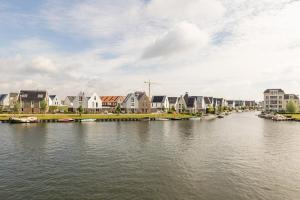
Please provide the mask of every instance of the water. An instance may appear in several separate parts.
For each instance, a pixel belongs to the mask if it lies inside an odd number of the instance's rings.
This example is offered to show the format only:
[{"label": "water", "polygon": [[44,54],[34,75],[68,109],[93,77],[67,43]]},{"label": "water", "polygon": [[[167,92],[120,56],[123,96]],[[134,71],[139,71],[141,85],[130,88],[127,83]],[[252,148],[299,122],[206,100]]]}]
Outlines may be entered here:
[{"label": "water", "polygon": [[0,200],[37,199],[123,199],[188,199],[207,200],[266,199],[271,200],[300,199],[300,123],[292,122],[274,122],[258,118],[253,112],[249,113],[233,114],[225,118],[212,121],[168,121],[146,122],[105,122],[80,124],[76,123],[64,124],[42,124],[20,125],[0,124]]}]

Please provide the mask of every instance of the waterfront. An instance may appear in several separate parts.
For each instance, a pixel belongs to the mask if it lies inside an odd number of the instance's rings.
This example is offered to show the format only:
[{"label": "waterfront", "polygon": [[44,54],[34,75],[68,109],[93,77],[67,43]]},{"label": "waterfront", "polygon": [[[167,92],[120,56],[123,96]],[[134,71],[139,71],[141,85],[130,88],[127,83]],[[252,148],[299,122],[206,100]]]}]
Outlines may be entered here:
[{"label": "waterfront", "polygon": [[160,199],[229,199],[262,199],[275,200],[300,198],[300,123],[290,122],[275,122],[258,118],[254,112],[247,113],[235,113],[222,119],[218,119],[211,121],[167,121],[133,122],[76,123],[64,124],[57,123],[41,124],[0,124],[0,199]]}]

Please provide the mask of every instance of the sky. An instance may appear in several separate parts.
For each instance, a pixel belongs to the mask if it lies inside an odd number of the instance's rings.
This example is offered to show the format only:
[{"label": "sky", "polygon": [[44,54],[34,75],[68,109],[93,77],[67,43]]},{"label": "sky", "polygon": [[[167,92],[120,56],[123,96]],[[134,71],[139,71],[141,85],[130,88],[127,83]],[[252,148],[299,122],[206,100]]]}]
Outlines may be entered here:
[{"label": "sky", "polygon": [[227,99],[240,99],[259,100],[263,98],[262,93],[266,88],[282,88],[288,93],[300,94],[300,1],[294,0],[159,0],[48,0],[41,1],[33,0],[0,0],[0,94],[24,89],[46,89],[51,94],[57,94],[62,97],[69,95],[76,95],[79,91],[96,92],[100,95],[123,95],[135,91],[148,91],[144,81],[149,80],[153,81],[152,94],[157,95],[179,96],[187,92],[192,95],[223,97]]}]

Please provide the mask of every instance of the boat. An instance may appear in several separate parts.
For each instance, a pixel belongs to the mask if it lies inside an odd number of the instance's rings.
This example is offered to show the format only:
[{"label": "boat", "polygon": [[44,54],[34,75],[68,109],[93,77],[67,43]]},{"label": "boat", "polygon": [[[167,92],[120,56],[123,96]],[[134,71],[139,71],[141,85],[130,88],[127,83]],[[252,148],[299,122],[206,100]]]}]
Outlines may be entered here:
[{"label": "boat", "polygon": [[174,117],[169,119],[173,120],[181,120],[181,118],[177,117]]},{"label": "boat", "polygon": [[37,123],[38,121],[37,117],[10,117],[9,120],[10,123]]},{"label": "boat", "polygon": [[81,119],[80,122],[95,122],[97,120],[95,119]]},{"label": "boat", "polygon": [[217,116],[215,115],[210,114],[208,115],[204,115],[203,118],[205,120],[213,120],[217,118]]},{"label": "boat", "polygon": [[75,120],[71,118],[65,118],[63,119],[59,119],[56,121],[61,122],[74,122]]},{"label": "boat", "polygon": [[148,121],[152,120],[148,117],[144,117],[146,118],[141,118],[140,121]]},{"label": "boat", "polygon": [[194,121],[198,120],[201,120],[201,117],[192,117],[188,119],[191,120],[196,120]]},{"label": "boat", "polygon": [[165,118],[155,118],[155,121],[169,121],[169,119]]},{"label": "boat", "polygon": [[221,114],[217,115],[217,118],[224,118],[226,116],[224,114]]}]

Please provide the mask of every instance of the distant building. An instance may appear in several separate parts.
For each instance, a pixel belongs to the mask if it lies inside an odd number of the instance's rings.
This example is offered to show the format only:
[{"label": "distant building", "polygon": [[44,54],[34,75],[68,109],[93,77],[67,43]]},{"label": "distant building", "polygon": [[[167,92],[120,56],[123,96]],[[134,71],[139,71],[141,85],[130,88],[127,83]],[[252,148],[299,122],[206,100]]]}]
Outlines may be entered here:
[{"label": "distant building", "polygon": [[122,107],[122,110],[127,113],[150,113],[151,111],[151,104],[149,98],[146,94],[145,92],[135,92],[133,93],[129,93],[124,100],[121,107]]},{"label": "distant building", "polygon": [[76,96],[67,96],[63,102],[63,106],[64,105],[68,107],[68,111],[73,112],[74,110],[74,101]]},{"label": "distant building", "polygon": [[[24,113],[42,113],[41,104],[44,100],[48,105],[48,95],[47,91],[33,90],[21,90],[19,96],[18,100],[20,103],[21,107],[21,111]],[[49,111],[47,110],[43,111],[45,112]]]},{"label": "distant building", "polygon": [[186,103],[186,111],[190,113],[206,112],[206,110],[205,97],[201,96],[189,96],[189,95],[187,92],[183,97]]},{"label": "distant building", "polygon": [[61,106],[61,102],[60,98],[56,95],[49,95],[49,106]]},{"label": "distant building", "polygon": [[13,110],[15,105],[18,100],[18,95],[20,94],[16,93],[10,93],[6,94],[0,94],[0,109],[2,109],[4,111],[11,111]]},{"label": "distant building", "polygon": [[101,111],[102,107],[102,101],[99,95],[98,97],[98,94],[94,93],[89,97],[86,98],[88,99],[87,106],[87,111],[91,113],[97,113]]},{"label": "distant building", "polygon": [[269,111],[280,111],[285,110],[283,103],[284,103],[284,98],[285,92],[281,89],[266,89],[263,94],[264,94],[264,110]]},{"label": "distant building", "polygon": [[102,108],[105,109],[114,109],[118,106],[116,105],[121,105],[123,102],[125,98],[124,96],[101,96],[102,104]]},{"label": "distant building", "polygon": [[286,110],[288,102],[293,101],[298,107],[299,105],[299,96],[294,94],[285,94],[284,96],[283,105],[283,109]]},{"label": "distant building", "polygon": [[167,97],[168,96],[161,95],[163,96],[152,96],[151,103],[151,112],[163,112],[168,111],[169,107],[169,101]]}]

